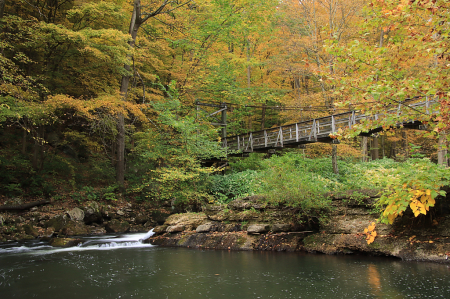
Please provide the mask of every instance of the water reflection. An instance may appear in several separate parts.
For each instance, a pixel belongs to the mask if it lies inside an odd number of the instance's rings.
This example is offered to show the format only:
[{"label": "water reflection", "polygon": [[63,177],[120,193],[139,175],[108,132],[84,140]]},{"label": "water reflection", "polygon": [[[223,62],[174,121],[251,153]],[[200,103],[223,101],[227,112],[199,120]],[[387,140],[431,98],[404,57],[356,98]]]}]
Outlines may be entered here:
[{"label": "water reflection", "polygon": [[369,264],[367,269],[368,277],[368,282],[371,287],[372,291],[372,294],[378,297],[380,296],[381,286],[380,275],[375,265],[373,264]]},{"label": "water reflection", "polygon": [[128,249],[77,251],[63,251],[46,254],[0,253],[0,293],[2,298],[28,298],[32,297],[45,298],[145,298],[448,298],[450,291],[447,281],[449,267],[444,265],[402,262],[398,260],[357,256],[329,256],[298,253],[240,252],[149,247],[138,247]]}]

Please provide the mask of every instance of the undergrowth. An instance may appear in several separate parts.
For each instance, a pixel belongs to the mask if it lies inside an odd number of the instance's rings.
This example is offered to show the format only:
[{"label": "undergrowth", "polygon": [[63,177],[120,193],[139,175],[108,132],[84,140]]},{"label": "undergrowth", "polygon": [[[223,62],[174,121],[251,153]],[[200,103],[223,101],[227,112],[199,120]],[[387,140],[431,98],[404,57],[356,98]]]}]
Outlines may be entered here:
[{"label": "undergrowth", "polygon": [[[309,159],[298,153],[291,152],[281,156],[273,156],[268,159],[257,159],[251,156],[252,164],[244,161],[236,161],[231,164],[231,169],[227,174],[213,176],[210,188],[210,192],[218,202],[225,203],[237,198],[255,194],[262,195],[268,205],[282,205],[299,209],[302,216],[322,218],[331,207],[331,195],[338,192],[353,191],[356,197],[360,194],[357,190],[372,189],[380,190],[380,195],[384,198],[393,192],[393,182],[400,181],[404,184],[404,180],[413,179],[413,176],[420,176],[422,181],[426,176],[419,175],[422,169],[435,169],[436,165],[427,159],[410,159],[404,162],[397,162],[391,159],[382,159],[369,162],[351,162],[342,160],[338,161],[339,175],[333,172],[330,158],[323,158]],[[374,209],[383,210],[382,204],[377,204]],[[251,169],[245,169],[245,165],[252,165]],[[402,174],[407,175],[399,180]]]}]

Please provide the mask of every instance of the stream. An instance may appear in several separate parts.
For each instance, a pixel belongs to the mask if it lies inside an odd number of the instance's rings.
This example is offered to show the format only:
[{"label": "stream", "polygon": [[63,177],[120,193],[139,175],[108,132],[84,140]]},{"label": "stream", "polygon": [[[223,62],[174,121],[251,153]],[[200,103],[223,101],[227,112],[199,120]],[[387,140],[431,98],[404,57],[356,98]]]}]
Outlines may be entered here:
[{"label": "stream", "polygon": [[203,250],[180,248],[163,248],[140,242],[150,236],[150,232],[144,234],[107,235],[85,237],[83,245],[69,248],[56,248],[37,240],[22,242],[0,243],[0,298],[61,298],[65,299],[118,298],[341,298],[450,298],[449,266],[429,263],[405,262],[390,258],[359,256],[333,256],[299,253]]}]

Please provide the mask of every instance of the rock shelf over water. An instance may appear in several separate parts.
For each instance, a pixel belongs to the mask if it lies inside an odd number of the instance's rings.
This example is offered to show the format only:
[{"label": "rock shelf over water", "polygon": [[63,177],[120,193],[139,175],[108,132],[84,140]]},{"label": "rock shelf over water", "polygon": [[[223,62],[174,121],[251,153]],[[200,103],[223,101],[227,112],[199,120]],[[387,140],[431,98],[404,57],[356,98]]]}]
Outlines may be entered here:
[{"label": "rock shelf over water", "polygon": [[313,253],[336,254],[362,254],[397,257],[404,260],[427,261],[450,263],[450,216],[444,213],[438,214],[432,220],[428,217],[420,219],[405,216],[390,225],[377,224],[378,235],[373,243],[368,245],[363,234],[364,228],[377,219],[377,214],[373,214],[369,204],[374,196],[368,196],[366,200],[357,202],[350,199],[351,193],[348,198],[335,198],[333,202],[334,208],[328,213],[326,222],[315,221],[304,224],[298,219],[299,210],[293,208],[264,206],[260,197],[254,196],[233,201],[227,205],[205,205],[202,212],[192,213],[170,214],[170,207],[156,208],[147,203],[116,202],[106,205],[95,202],[76,203],[54,203],[44,206],[34,207],[27,211],[6,211],[0,214],[0,241],[31,239],[49,240],[53,246],[62,247],[74,246],[79,243],[78,235],[97,235],[107,233],[146,232],[154,227],[154,235],[143,241],[155,245],[207,249],[281,251],[304,251]]},{"label": "rock shelf over water", "polygon": [[313,253],[336,254],[365,254],[379,256],[388,256],[400,258],[404,260],[427,261],[449,263],[450,247],[450,216],[441,216],[430,224],[425,223],[417,224],[406,217],[392,225],[377,224],[378,236],[372,244],[368,245],[363,230],[372,222],[376,220],[376,215],[370,213],[367,203],[361,202],[334,200],[334,210],[329,213],[327,221],[317,226],[303,226],[295,223],[295,218],[298,213],[295,209],[267,207],[263,209],[256,196],[232,202],[226,206],[214,205],[206,206],[203,213],[188,213],[169,216],[163,225],[158,226],[153,230],[157,233],[147,241],[154,245],[209,249],[242,250],[287,251],[304,251]]}]

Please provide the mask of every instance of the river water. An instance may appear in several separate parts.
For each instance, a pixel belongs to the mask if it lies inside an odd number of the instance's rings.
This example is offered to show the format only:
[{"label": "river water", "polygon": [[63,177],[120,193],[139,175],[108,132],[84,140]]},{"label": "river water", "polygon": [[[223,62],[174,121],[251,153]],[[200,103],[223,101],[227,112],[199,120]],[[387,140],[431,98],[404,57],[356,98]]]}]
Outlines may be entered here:
[{"label": "river water", "polygon": [[298,253],[199,250],[180,248],[163,248],[139,242],[146,234],[131,234],[119,236],[88,237],[83,246],[64,249],[54,249],[43,242],[11,243],[0,244],[0,299],[17,298],[80,299],[103,298],[307,298],[450,298],[450,266],[428,263],[404,262],[395,259],[358,256],[333,256]]}]

